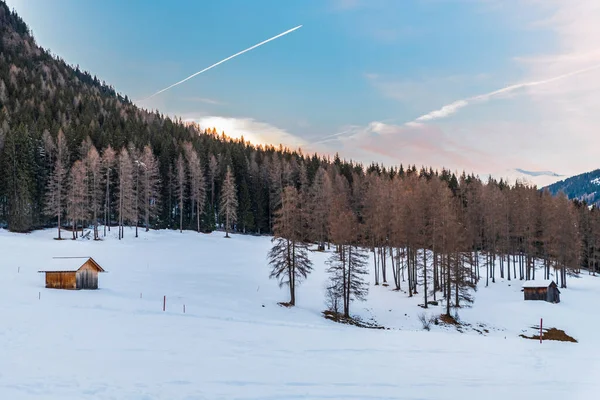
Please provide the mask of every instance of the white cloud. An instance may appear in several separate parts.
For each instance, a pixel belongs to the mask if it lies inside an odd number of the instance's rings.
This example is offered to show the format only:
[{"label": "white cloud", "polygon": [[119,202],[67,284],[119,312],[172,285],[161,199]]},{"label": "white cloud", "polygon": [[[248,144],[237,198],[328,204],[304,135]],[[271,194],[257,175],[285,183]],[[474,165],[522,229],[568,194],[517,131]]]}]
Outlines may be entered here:
[{"label": "white cloud", "polygon": [[460,109],[465,107],[470,103],[466,100],[459,100],[444,106],[438,110],[433,111],[417,118],[414,122],[424,122],[446,117],[454,114]]},{"label": "white cloud", "polygon": [[[564,171],[582,172],[600,167],[597,156],[600,145],[600,138],[597,132],[600,125],[600,96],[600,68],[568,79],[556,81],[549,85],[542,85],[530,88],[526,91],[536,111],[543,119],[545,130],[539,138],[549,160],[564,164]],[[542,2],[527,0],[544,10],[551,6],[551,16],[543,21],[543,26],[553,31],[557,38],[557,50],[553,53],[518,60],[527,70],[530,77],[559,75],[600,64],[600,52],[598,44],[600,40],[600,3],[596,0],[550,0]]]},{"label": "white cloud", "polygon": [[392,124],[379,121],[374,121],[365,126],[350,125],[345,127],[339,132],[313,144],[326,153],[333,153],[338,152],[347,159],[357,160],[367,164],[372,162],[385,163],[389,165],[408,164],[431,166],[435,168],[445,167],[460,170],[464,168],[469,171],[477,169],[483,165],[493,165],[495,169],[500,167],[491,160],[494,151],[485,151],[475,148],[456,139],[453,131],[446,131],[437,126],[414,123],[409,126]]},{"label": "white cloud", "polygon": [[428,113],[417,118],[414,122],[426,122],[451,116],[470,104],[488,101],[494,98],[522,89],[549,84],[578,75],[594,71],[600,69],[600,63],[589,67],[569,72],[550,78],[511,85],[491,92],[456,101],[441,108]]},{"label": "white cloud", "polygon": [[252,142],[254,144],[268,144],[277,145],[281,144],[286,147],[294,149],[305,146],[307,143],[302,139],[282,129],[265,122],[257,121],[251,118],[239,118],[215,116],[206,116],[197,118],[186,118],[186,121],[193,121],[199,124],[203,128],[216,128],[219,133],[224,132],[228,137],[239,138],[243,136],[245,140]]}]

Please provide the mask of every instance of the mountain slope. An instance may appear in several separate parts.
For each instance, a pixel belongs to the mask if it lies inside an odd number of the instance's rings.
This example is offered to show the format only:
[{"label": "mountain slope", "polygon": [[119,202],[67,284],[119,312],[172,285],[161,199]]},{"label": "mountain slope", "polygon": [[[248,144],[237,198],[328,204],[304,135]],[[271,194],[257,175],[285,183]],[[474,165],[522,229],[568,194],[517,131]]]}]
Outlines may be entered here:
[{"label": "mountain slope", "polygon": [[579,175],[560,181],[546,187],[552,194],[556,194],[563,191],[570,199],[575,199],[587,202],[590,205],[600,205],[600,169],[599,169]]},{"label": "mountain slope", "polygon": [[[82,160],[86,155],[84,151],[91,143],[100,153],[109,146],[119,152],[123,149],[140,151],[144,146],[150,146],[159,163],[160,192],[154,202],[160,206],[157,215],[150,219],[151,226],[161,228],[176,227],[182,220],[184,229],[194,228],[194,203],[187,196],[181,208],[176,205],[174,178],[178,156],[185,155],[184,146],[187,142],[198,154],[203,172],[211,178],[201,225],[202,230],[211,230],[219,223],[218,202],[221,185],[227,166],[231,167],[235,176],[240,207],[238,211],[238,229],[253,232],[270,232],[269,222],[273,208],[269,203],[269,174],[272,165],[281,163],[304,164],[311,178],[321,165],[327,166],[327,162],[317,157],[307,158],[283,148],[277,149],[272,146],[254,147],[245,142],[218,135],[216,131],[201,131],[198,126],[188,125],[160,114],[141,109],[94,76],[69,65],[38,46],[24,21],[0,0],[0,225],[21,232],[52,225],[57,220],[45,214],[46,192],[48,179],[53,169],[52,146],[61,130],[65,135],[68,148],[67,171],[76,160]],[[340,169],[352,170],[348,163],[339,162]],[[117,201],[113,194],[109,206]],[[292,170],[297,176],[298,168]],[[113,182],[117,174],[112,173]]]}]

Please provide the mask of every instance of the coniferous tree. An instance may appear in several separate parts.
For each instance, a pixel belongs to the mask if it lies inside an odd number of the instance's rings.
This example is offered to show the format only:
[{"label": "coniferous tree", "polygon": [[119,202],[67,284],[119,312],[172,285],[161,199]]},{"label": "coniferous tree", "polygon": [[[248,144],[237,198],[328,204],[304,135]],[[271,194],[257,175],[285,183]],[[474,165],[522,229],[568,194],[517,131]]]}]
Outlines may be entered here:
[{"label": "coniferous tree", "polygon": [[208,174],[210,186],[210,212],[209,216],[211,223],[211,227],[214,227],[214,224],[217,219],[215,204],[216,194],[216,181],[219,169],[219,164],[217,158],[212,153],[209,158],[208,169]]},{"label": "coniferous tree", "polygon": [[32,206],[33,200],[31,190],[33,183],[33,177],[31,171],[31,167],[33,163],[33,151],[30,134],[26,126],[22,124],[15,129],[9,129],[6,135],[3,151],[3,159],[4,187],[6,192],[8,212],[8,225],[10,230],[14,232],[26,232],[30,230],[32,226]]},{"label": "coniferous tree", "polygon": [[116,158],[116,154],[110,145],[103,151],[101,163],[103,171],[105,191],[104,196],[104,203],[103,207],[104,213],[104,236],[106,236],[107,228],[110,232],[111,218],[111,173],[114,167]]},{"label": "coniferous tree", "polygon": [[67,217],[71,222],[73,239],[78,238],[78,226],[81,222],[82,232],[83,237],[83,222],[86,218],[88,209],[87,177],[85,165],[82,161],[77,160],[71,168],[69,176],[68,198],[67,211]]},{"label": "coniferous tree", "polygon": [[134,215],[134,200],[133,165],[129,153],[125,147],[123,147],[119,154],[118,161],[118,187],[117,198],[119,222],[119,239],[124,238],[124,228],[127,222],[132,222]]},{"label": "coniferous tree", "polygon": [[310,211],[310,225],[312,229],[312,233],[311,237],[318,243],[318,251],[325,251],[325,243],[328,238],[328,232],[329,228],[328,221],[332,199],[333,191],[330,177],[325,169],[320,167],[317,171],[310,193],[309,207]]},{"label": "coniferous tree", "polygon": [[312,270],[312,263],[308,255],[307,245],[303,242],[304,237],[303,220],[301,201],[298,191],[293,187],[289,186],[284,189],[282,200],[282,205],[276,214],[274,238],[271,240],[274,244],[268,255],[269,263],[271,267],[270,278],[278,279],[280,287],[287,285],[290,292],[290,298],[289,305],[294,307],[296,299],[296,287]]},{"label": "coniferous tree", "polygon": [[135,225],[135,237],[138,238],[138,231],[141,208],[141,201],[143,194],[143,165],[140,152],[131,144],[128,151],[131,159],[132,173],[132,198],[131,217],[132,221]]},{"label": "coniferous tree", "polygon": [[175,192],[178,200],[179,226],[180,232],[184,231],[183,230],[183,224],[184,202],[186,198],[186,191],[187,177],[185,163],[183,158],[181,154],[180,154],[177,160],[176,165],[176,178],[175,182],[176,186]]},{"label": "coniferous tree", "polygon": [[46,206],[45,210],[47,215],[57,218],[58,236],[58,240],[62,239],[61,234],[62,223],[61,219],[66,206],[67,188],[67,177],[69,158],[66,140],[63,131],[59,130],[56,143],[55,145],[52,138],[48,136],[45,140],[47,150],[51,149],[55,156],[53,170],[48,183],[48,187],[46,195]]},{"label": "coniferous tree", "polygon": [[89,199],[89,207],[93,225],[94,233],[94,240],[99,240],[99,235],[98,228],[99,210],[101,209],[102,203],[101,167],[101,158],[95,146],[91,145],[88,151],[85,161],[86,169],[88,173]]},{"label": "coniferous tree", "polygon": [[368,286],[363,276],[368,275],[367,266],[367,256],[359,246],[355,244],[344,244],[339,246],[339,251],[332,254],[328,261],[329,266],[327,271],[330,275],[330,283],[328,290],[332,293],[336,293],[342,296],[342,301],[345,318],[350,318],[350,304],[355,300],[365,301],[368,291]]},{"label": "coniferous tree", "polygon": [[365,300],[368,290],[364,277],[367,273],[367,257],[359,245],[359,233],[360,229],[359,222],[349,206],[347,194],[342,191],[337,193],[334,203],[337,211],[330,219],[332,240],[337,244],[337,251],[332,254],[327,262],[329,266],[327,270],[330,276],[329,292],[341,294],[344,313],[344,317],[350,318],[350,303],[355,300]]},{"label": "coniferous tree", "polygon": [[225,223],[225,229],[226,233],[225,237],[229,239],[229,231],[231,227],[237,220],[237,210],[238,206],[237,191],[233,174],[230,167],[228,165],[221,192],[221,199],[220,210],[223,215],[224,213]]},{"label": "coniferous tree", "polygon": [[156,210],[159,203],[159,185],[160,187],[158,162],[155,157],[150,146],[145,146],[142,153],[141,157],[143,181],[143,191],[142,198],[144,210],[144,224],[146,232],[148,232],[150,228],[150,219],[156,216]]},{"label": "coniferous tree", "polygon": [[200,232],[200,222],[206,200],[206,187],[204,175],[199,157],[197,153],[193,148],[190,142],[184,144],[184,148],[186,156],[188,167],[190,187],[190,198],[192,202],[192,208],[196,218],[196,228],[197,232]]}]

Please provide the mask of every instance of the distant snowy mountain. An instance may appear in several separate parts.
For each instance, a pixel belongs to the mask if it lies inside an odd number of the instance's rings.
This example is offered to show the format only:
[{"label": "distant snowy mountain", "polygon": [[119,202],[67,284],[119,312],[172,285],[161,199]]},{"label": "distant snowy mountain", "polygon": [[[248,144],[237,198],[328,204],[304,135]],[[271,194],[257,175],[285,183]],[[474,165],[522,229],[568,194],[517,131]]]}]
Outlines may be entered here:
[{"label": "distant snowy mountain", "polygon": [[539,188],[550,185],[565,177],[564,176],[552,171],[530,171],[519,168],[509,169],[495,173],[492,173],[488,175],[498,180],[502,179],[509,182],[507,183],[513,184],[517,181],[537,186]]},{"label": "distant snowy mountain", "polygon": [[578,199],[586,202],[591,205],[593,204],[600,205],[600,169],[571,177],[567,179],[556,182],[548,186],[549,191],[554,194],[556,194],[562,191],[571,199]]},{"label": "distant snowy mountain", "polygon": [[562,177],[562,175],[556,173],[551,171],[529,171],[518,168],[514,170],[522,174],[535,177],[543,176],[554,177]]}]

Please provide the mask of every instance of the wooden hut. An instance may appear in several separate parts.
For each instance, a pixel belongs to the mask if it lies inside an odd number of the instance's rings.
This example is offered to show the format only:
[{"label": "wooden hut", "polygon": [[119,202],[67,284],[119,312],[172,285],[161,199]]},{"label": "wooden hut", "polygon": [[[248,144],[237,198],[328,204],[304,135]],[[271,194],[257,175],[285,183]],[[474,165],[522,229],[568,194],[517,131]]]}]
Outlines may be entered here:
[{"label": "wooden hut", "polygon": [[560,303],[560,292],[557,285],[554,281],[548,280],[533,280],[531,281],[527,281],[523,284],[524,300],[540,300],[549,302],[554,303]]},{"label": "wooden hut", "polygon": [[106,272],[92,257],[55,257],[47,268],[37,272],[45,273],[45,278],[46,288],[65,289],[98,289],[98,272]]}]

